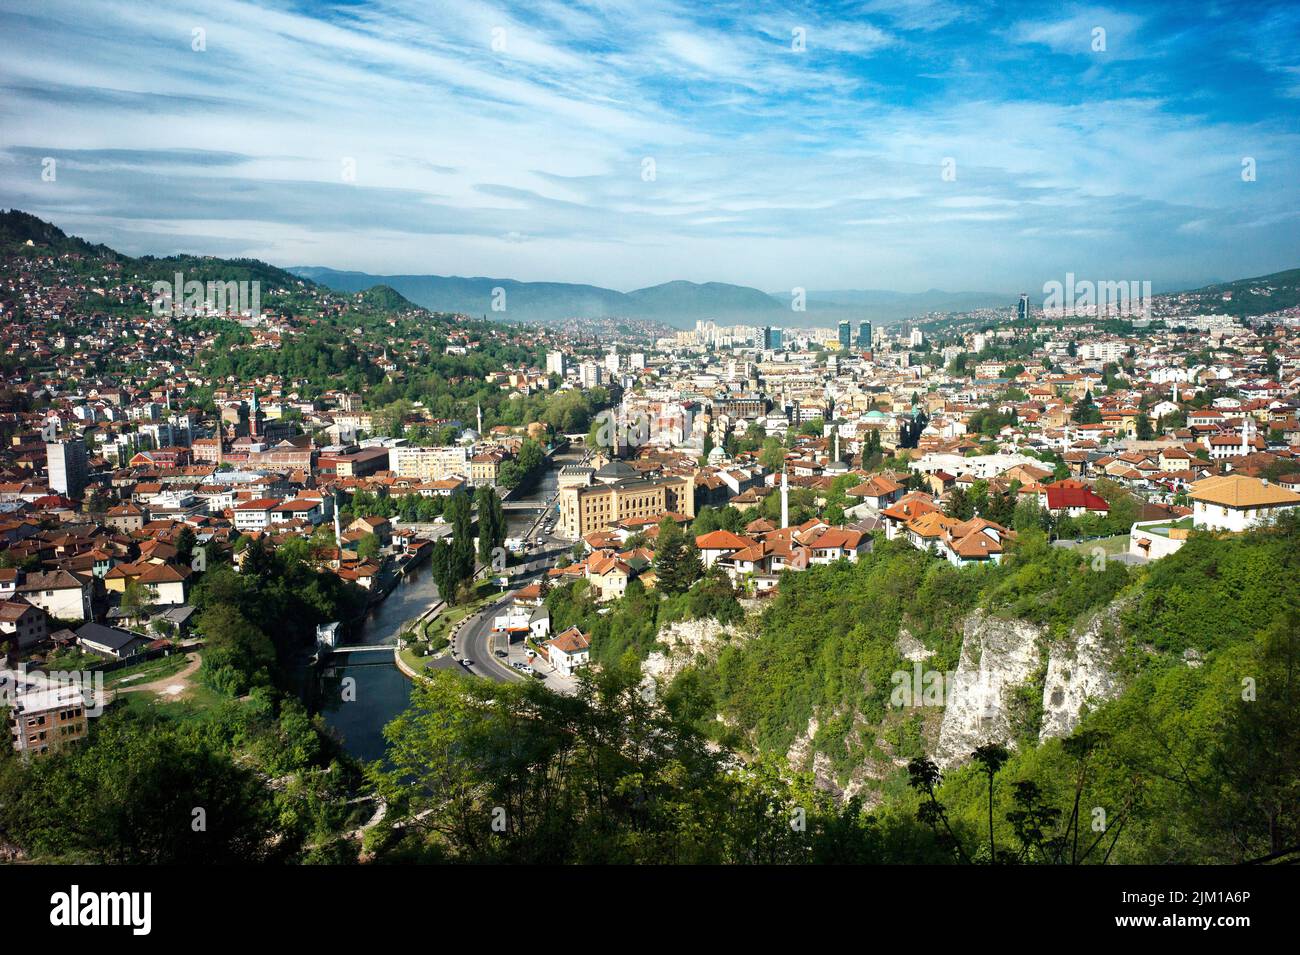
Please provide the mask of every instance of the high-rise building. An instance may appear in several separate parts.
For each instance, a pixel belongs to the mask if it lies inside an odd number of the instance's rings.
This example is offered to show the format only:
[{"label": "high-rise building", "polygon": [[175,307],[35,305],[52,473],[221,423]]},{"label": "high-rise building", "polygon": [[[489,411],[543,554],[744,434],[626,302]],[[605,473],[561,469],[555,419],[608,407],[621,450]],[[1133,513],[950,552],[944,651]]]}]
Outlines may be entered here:
[{"label": "high-rise building", "polygon": [[858,325],[858,336],[857,343],[859,348],[869,350],[872,343],[872,323],[868,321],[860,321]]},{"label": "high-rise building", "polygon": [[547,374],[554,374],[564,378],[567,365],[566,356],[562,351],[552,351],[547,353],[547,361],[546,368]]},{"label": "high-rise building", "polygon": [[841,320],[838,325],[838,342],[841,349],[848,350],[851,346],[851,327],[850,322],[846,320]]},{"label": "high-rise building", "polygon": [[924,334],[921,329],[918,327],[912,329],[909,340],[910,347],[917,348],[924,344]]},{"label": "high-rise building", "polygon": [[782,332],[780,328],[768,326],[761,329],[761,333],[762,339],[761,344],[763,349],[768,350],[780,350],[782,346]]},{"label": "high-rise building", "polygon": [[585,389],[594,388],[599,387],[602,381],[603,373],[602,366],[593,361],[586,361],[581,363],[579,370],[579,376],[580,386]]},{"label": "high-rise building", "polygon": [[1017,308],[1017,318],[1022,321],[1029,319],[1029,314],[1028,293],[1021,293]]},{"label": "high-rise building", "polygon": [[85,443],[80,438],[47,444],[47,462],[50,488],[57,493],[73,499],[81,499],[88,480],[88,464]]}]

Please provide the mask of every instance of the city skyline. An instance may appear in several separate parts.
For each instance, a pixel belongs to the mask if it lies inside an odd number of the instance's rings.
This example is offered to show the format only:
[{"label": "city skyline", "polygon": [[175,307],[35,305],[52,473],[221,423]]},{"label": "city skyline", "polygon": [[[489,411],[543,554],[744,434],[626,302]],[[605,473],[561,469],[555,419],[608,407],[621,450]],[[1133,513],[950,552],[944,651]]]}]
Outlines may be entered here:
[{"label": "city skyline", "polygon": [[180,3],[164,15],[125,3],[0,5],[4,131],[0,136],[0,204],[33,211],[69,231],[133,254],[185,251],[381,273],[502,276],[527,281],[581,282],[628,290],[677,279],[727,282],[764,289],[1029,290],[1066,274],[1187,287],[1294,267],[1299,246],[1296,105],[1300,64],[1291,44],[1299,16],[1284,4],[1156,14],[1127,4],[989,6],[883,0],[858,5],[720,6],[697,12],[674,4],[505,5]]}]

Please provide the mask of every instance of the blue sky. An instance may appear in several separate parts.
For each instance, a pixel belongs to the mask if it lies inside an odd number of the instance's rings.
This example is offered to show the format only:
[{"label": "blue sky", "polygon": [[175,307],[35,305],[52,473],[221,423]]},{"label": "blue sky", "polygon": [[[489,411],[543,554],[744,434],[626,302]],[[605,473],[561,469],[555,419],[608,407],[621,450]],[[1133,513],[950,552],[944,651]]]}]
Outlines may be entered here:
[{"label": "blue sky", "polygon": [[[0,201],[131,253],[189,251],[384,273],[435,273],[583,282],[628,289],[674,279],[727,281],[759,287],[1032,290],[1070,270],[1081,278],[1151,280],[1158,288],[1300,267],[1300,7],[1291,3],[1131,5],[950,3],[945,0],[870,0],[864,3],[664,3],[648,0],[512,4],[394,0],[317,3],[172,0],[168,3],[0,0]],[[57,159],[55,181],[41,179],[43,158]],[[1242,181],[1243,158],[1255,160],[1256,181]]]}]

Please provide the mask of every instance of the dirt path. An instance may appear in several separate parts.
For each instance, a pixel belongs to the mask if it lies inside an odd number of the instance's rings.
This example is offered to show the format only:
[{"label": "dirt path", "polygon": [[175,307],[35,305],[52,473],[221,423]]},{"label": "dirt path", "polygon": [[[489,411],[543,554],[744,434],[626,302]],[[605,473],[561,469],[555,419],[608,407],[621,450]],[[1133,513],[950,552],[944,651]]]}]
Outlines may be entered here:
[{"label": "dirt path", "polygon": [[174,699],[179,698],[193,686],[190,679],[201,665],[201,655],[196,651],[186,654],[187,664],[177,673],[146,683],[116,688],[115,692],[124,693],[151,691],[161,696]]}]

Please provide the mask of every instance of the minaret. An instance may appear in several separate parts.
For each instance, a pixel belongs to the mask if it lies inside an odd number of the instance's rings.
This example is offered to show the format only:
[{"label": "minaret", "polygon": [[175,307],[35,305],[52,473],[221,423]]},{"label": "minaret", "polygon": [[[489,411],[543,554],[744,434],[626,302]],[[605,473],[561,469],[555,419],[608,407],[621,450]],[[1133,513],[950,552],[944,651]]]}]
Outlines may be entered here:
[{"label": "minaret", "polygon": [[781,484],[781,528],[789,527],[789,509],[788,486],[787,471],[783,468]]},{"label": "minaret", "polygon": [[1179,393],[1177,380],[1174,380],[1171,385],[1171,401],[1176,404],[1179,402]]},{"label": "minaret", "polygon": [[172,419],[172,408],[169,382],[165,388],[166,398],[168,437],[168,443],[169,447],[175,446]]},{"label": "minaret", "polygon": [[481,403],[477,405],[477,430],[480,437],[482,437],[483,431],[482,414]]},{"label": "minaret", "polygon": [[335,494],[333,500],[333,517],[336,548],[336,558],[333,565],[336,569],[341,566],[342,560],[342,548],[339,509],[337,494]]},{"label": "minaret", "polygon": [[834,462],[840,462],[840,436],[838,427],[836,427],[834,434]]},{"label": "minaret", "polygon": [[1254,420],[1252,416],[1248,414],[1243,420],[1242,431],[1241,452],[1243,456],[1251,453],[1250,440],[1253,436],[1254,426]]}]

